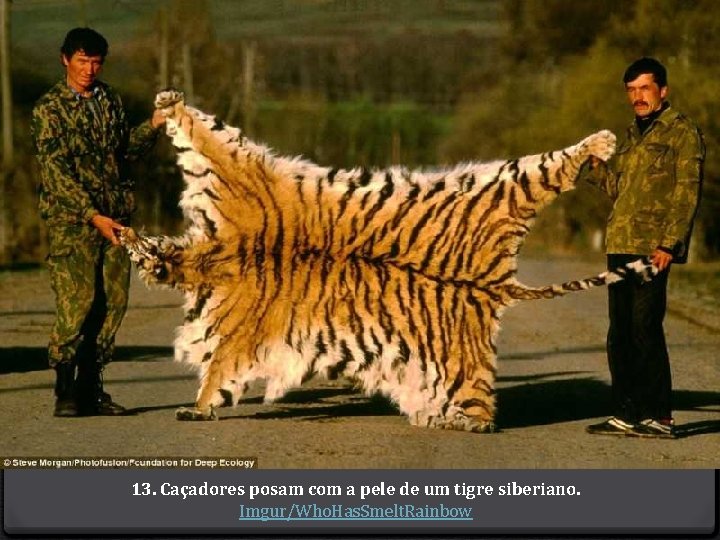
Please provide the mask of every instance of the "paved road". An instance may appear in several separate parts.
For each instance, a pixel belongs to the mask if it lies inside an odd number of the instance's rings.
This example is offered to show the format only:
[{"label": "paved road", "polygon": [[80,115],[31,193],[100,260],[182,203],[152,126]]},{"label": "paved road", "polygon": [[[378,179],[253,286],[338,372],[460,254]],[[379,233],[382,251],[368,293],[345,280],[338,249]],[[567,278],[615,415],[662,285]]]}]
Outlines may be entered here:
[{"label": "paved road", "polygon": [[[604,348],[606,325],[605,290],[596,290],[560,299],[528,302],[506,311],[499,346],[499,434],[483,435],[414,428],[384,399],[362,397],[348,382],[316,380],[291,392],[280,404],[264,406],[258,386],[235,408],[222,409],[220,422],[192,423],[174,421],[174,408],[192,403],[196,389],[195,376],[188,368],[172,361],[173,328],[181,322],[180,296],[173,291],[151,290],[134,281],[129,312],[118,339],[118,358],[107,370],[107,387],[116,399],[133,410],[134,415],[118,418],[53,419],[52,373],[45,365],[45,342],[53,316],[52,298],[44,270],[0,273],[0,434],[0,456],[238,456],[256,456],[263,468],[720,468],[720,327],[696,315],[669,315],[666,327],[674,374],[676,420],[689,436],[674,441],[626,439],[586,435],[584,426],[608,414],[609,390]],[[521,260],[521,276],[528,284],[537,285],[593,274],[603,263]]]}]

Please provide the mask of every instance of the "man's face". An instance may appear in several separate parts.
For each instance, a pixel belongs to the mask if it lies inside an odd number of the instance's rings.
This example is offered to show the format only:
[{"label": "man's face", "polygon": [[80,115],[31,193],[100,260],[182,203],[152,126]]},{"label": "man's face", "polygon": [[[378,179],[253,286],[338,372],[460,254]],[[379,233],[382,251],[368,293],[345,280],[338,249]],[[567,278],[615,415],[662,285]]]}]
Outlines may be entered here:
[{"label": "man's face", "polygon": [[644,117],[660,109],[668,90],[667,86],[660,88],[656,82],[652,74],[641,74],[634,80],[629,82],[625,85],[628,98],[637,116]]},{"label": "man's face", "polygon": [[83,50],[78,50],[69,58],[62,54],[62,62],[66,68],[67,80],[69,85],[78,92],[84,93],[90,90],[102,68],[103,62],[102,56],[87,56]]}]

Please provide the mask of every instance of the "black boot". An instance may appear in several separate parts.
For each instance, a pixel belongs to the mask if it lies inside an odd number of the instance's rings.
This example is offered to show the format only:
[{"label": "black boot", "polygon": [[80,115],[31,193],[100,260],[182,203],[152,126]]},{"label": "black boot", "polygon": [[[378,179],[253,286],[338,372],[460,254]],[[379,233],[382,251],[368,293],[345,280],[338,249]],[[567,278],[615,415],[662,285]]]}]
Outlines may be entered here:
[{"label": "black boot", "polygon": [[75,366],[69,363],[60,363],[55,366],[56,376],[55,392],[56,400],[54,412],[54,416],[59,417],[74,417],[79,416],[79,410],[76,398],[75,377]]},{"label": "black boot", "polygon": [[102,379],[102,375],[99,371],[98,375],[99,381],[98,389],[97,414],[107,416],[118,416],[127,414],[127,409],[121,405],[113,401],[110,395],[103,390]]},{"label": "black boot", "polygon": [[78,383],[79,400],[82,414],[87,415],[113,416],[126,414],[127,410],[122,406],[112,401],[111,397],[108,393],[104,392],[102,376],[102,365],[97,362],[84,363],[79,367],[77,383]]}]

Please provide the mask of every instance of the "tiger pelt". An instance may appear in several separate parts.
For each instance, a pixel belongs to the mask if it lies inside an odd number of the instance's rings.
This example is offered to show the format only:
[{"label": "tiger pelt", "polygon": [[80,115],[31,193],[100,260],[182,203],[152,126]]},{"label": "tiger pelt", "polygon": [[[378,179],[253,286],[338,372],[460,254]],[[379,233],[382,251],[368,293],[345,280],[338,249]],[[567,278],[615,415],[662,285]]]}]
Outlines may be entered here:
[{"label": "tiger pelt", "polygon": [[516,279],[516,256],[535,214],[563,191],[573,189],[580,168],[591,155],[606,161],[615,150],[615,135],[603,130],[564,150],[493,163],[470,163],[432,172],[393,167],[385,170],[327,168],[296,158],[280,157],[213,117],[186,105],[180,92],[159,92],[154,105],[163,111],[186,183],[180,204],[191,225],[182,237],[143,237],[126,228],[121,239],[146,281],[164,283],[185,292],[185,319],[175,339],[175,358],[199,366],[200,384],[195,407],[178,409],[178,420],[215,420],[217,406],[237,403],[251,380],[267,379],[265,401],[275,400],[313,374],[350,377],[368,393],[380,392],[396,403],[413,425],[481,432],[495,431],[496,336],[502,309],[520,300],[553,297],[622,279],[627,272],[647,276],[653,271],[647,260],[587,279],[539,288],[526,287]]}]

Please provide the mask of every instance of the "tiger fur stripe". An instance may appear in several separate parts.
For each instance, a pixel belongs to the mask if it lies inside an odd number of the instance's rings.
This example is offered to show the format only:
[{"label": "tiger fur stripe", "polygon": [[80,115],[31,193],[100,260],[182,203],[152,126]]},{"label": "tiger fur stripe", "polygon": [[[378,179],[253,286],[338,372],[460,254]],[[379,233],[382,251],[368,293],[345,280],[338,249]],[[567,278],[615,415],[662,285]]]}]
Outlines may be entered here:
[{"label": "tiger fur stripe", "polygon": [[415,171],[396,166],[385,170],[325,168],[299,158],[280,157],[212,116],[185,105],[182,94],[172,90],[159,93],[155,104],[167,116],[167,125],[186,184],[180,203],[190,224],[183,237],[143,237],[126,228],[121,239],[146,281],[168,284],[185,292],[185,320],[175,340],[176,359],[199,366],[200,384],[195,407],[177,410],[178,419],[216,419],[215,409],[228,401],[236,404],[252,380],[267,379],[265,400],[275,400],[313,374],[354,378],[367,393],[380,392],[390,397],[415,425],[483,432],[494,431],[496,358],[495,341],[503,308],[521,300],[556,296],[622,279],[629,271],[648,280],[652,270],[647,261],[590,278],[541,288],[529,288],[516,280],[516,256],[533,218],[562,191],[572,190],[580,168],[591,154],[606,161],[615,150],[615,135],[605,130],[563,150],[492,163],[469,163],[437,171]]}]

